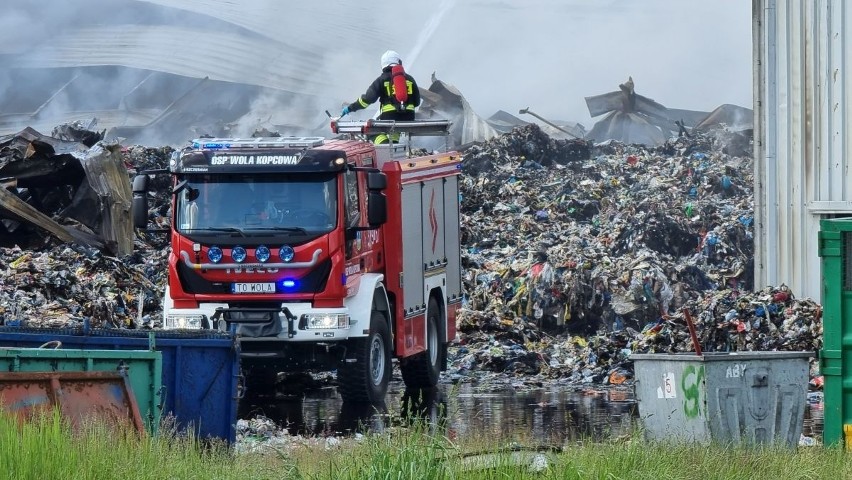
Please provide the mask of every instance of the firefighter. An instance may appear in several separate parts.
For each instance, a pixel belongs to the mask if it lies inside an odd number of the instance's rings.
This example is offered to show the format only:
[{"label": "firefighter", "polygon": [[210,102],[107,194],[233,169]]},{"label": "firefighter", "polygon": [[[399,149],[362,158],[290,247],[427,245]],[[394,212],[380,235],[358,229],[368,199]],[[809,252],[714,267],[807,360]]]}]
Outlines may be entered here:
[{"label": "firefighter", "polygon": [[[386,120],[410,121],[415,119],[415,109],[420,103],[421,99],[418,86],[414,78],[403,70],[402,61],[398,53],[392,50],[388,50],[381,56],[381,63],[382,73],[368,88],[365,94],[361,95],[358,100],[343,108],[341,117],[355,111],[363,109],[378,100],[380,105],[380,114],[378,119]],[[396,133],[389,138],[387,134],[381,134],[375,137],[373,141],[377,144],[387,143],[389,140],[398,141],[400,135]]]}]

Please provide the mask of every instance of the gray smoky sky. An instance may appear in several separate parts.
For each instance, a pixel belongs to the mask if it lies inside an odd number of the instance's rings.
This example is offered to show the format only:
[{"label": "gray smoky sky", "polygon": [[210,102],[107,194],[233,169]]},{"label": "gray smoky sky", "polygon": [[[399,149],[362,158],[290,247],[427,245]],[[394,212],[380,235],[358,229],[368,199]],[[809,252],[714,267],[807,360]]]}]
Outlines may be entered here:
[{"label": "gray smoky sky", "polygon": [[752,89],[751,2],[740,0],[659,0],[563,1],[532,0],[495,2],[458,2],[414,66],[414,73],[423,78],[431,67],[462,91],[475,109],[489,115],[498,107],[512,113],[527,106],[546,117],[590,122],[583,97],[617,90],[618,84],[633,76],[637,92],[672,108],[710,110],[725,102],[752,108]]},{"label": "gray smoky sky", "polygon": [[[268,0],[48,0],[6,0],[0,19],[0,132],[100,112],[102,126],[139,124],[160,119],[165,108],[182,113],[204,101],[211,107],[196,116],[175,115],[172,121],[194,123],[200,130],[220,112],[231,112],[240,118],[227,120],[243,131],[262,125],[317,124],[327,108],[336,114],[342,105],[355,100],[379,72],[379,57],[386,48],[399,51],[409,72],[427,89],[433,72],[442,80],[458,87],[478,114],[486,118],[500,109],[515,114],[525,106],[548,118],[592,124],[583,98],[612,91],[632,75],[638,92],[668,107],[709,111],[724,103],[752,107],[751,2],[743,0],[425,0],[354,2],[342,0],[303,2]],[[214,85],[197,90],[198,81],[206,76]],[[226,85],[250,85],[246,91],[235,92]],[[29,114],[40,108],[38,119]]]}]

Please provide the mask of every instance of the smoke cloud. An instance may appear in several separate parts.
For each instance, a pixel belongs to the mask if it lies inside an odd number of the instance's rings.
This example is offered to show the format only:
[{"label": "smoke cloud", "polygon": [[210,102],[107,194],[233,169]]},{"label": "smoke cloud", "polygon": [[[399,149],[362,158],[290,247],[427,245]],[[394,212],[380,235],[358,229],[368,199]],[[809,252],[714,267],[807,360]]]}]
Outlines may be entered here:
[{"label": "smoke cloud", "polygon": [[[616,90],[618,85],[632,75],[637,92],[672,108],[710,111],[724,102],[752,107],[751,4],[741,0],[642,0],[500,0],[428,0],[357,2],[283,2],[271,0],[78,0],[74,2],[7,0],[0,22],[0,106],[0,134],[32,125],[44,127],[99,114],[99,128],[122,127],[126,134],[146,122],[171,120],[146,141],[180,142],[185,136],[216,124],[228,131],[246,134],[258,126],[293,134],[301,126],[316,127],[326,120],[325,109],[337,116],[342,105],[354,101],[379,73],[379,56],[387,49],[397,50],[423,89],[429,87],[431,74],[457,87],[480,115],[487,117],[500,109],[514,114],[526,107],[550,119],[593,124],[583,98]],[[215,118],[185,117],[199,102],[211,103],[202,113]],[[175,132],[185,118],[192,118],[197,131]],[[196,86],[203,77],[209,77],[205,88]],[[369,109],[354,118],[371,116]]]},{"label": "smoke cloud", "polygon": [[637,92],[672,108],[710,111],[722,103],[732,103],[752,108],[751,2],[736,0],[705,2],[694,0],[670,0],[554,1],[544,0],[492,2],[460,2],[449,15],[419,59],[414,71],[417,78],[427,78],[431,71],[459,88],[478,112],[489,115],[497,108],[513,113],[528,106],[544,117],[591,122],[583,97],[614,91],[630,75],[635,80]]}]

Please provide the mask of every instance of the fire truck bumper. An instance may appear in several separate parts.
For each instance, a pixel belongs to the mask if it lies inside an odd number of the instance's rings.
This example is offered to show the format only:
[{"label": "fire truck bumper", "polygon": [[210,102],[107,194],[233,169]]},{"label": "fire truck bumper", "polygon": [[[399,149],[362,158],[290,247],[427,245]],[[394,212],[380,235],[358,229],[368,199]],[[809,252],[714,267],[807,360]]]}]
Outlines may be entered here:
[{"label": "fire truck bumper", "polygon": [[361,337],[366,334],[360,326],[358,320],[352,318],[347,308],[316,309],[309,303],[285,303],[278,308],[262,307],[230,307],[226,304],[200,304],[198,309],[172,309],[164,315],[164,328],[171,329],[179,328],[188,329],[196,329],[209,328],[221,330],[230,330],[233,326],[243,341],[266,341],[311,342],[335,340],[343,340],[353,337]]}]

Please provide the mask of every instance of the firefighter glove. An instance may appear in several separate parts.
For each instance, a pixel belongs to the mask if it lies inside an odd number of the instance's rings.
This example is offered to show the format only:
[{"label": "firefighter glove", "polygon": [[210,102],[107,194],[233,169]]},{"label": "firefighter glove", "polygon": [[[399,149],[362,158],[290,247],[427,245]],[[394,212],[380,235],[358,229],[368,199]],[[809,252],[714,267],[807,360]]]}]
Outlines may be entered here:
[{"label": "firefighter glove", "polygon": [[342,110],[340,117],[341,115],[341,117],[345,116],[350,113],[350,109],[349,106],[345,106]]}]

